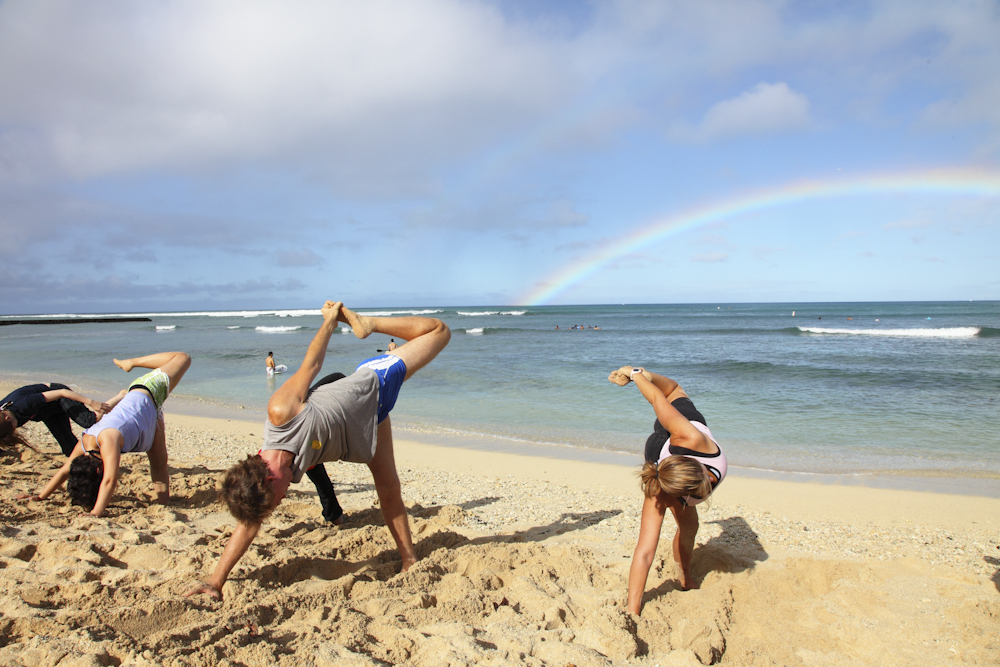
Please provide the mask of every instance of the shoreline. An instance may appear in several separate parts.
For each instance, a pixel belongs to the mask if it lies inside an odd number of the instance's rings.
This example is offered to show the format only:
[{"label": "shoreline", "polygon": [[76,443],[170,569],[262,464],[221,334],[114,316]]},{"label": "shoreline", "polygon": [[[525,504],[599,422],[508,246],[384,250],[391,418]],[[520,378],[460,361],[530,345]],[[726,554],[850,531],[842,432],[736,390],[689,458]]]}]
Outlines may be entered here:
[{"label": "shoreline", "polygon": [[[924,475],[864,473],[841,474],[759,469],[730,464],[729,478],[733,477],[825,486],[846,487],[855,492],[859,489],[876,489],[1000,499],[1000,477],[986,476],[978,477],[935,473],[947,471],[933,470]],[[394,424],[394,431],[409,441],[471,451],[508,453],[513,455],[609,465],[636,470],[641,453],[604,450],[569,444],[539,443],[485,434],[457,433],[443,429],[423,428],[409,428],[404,424]],[[166,413],[187,417],[235,420],[261,424],[266,417],[266,408],[226,403],[221,401],[180,394],[171,397]],[[103,391],[110,396],[118,390],[93,381],[88,384],[71,377],[69,385],[84,393],[91,390],[97,399]],[[0,397],[31,381],[29,377],[18,378],[19,374],[7,373],[0,377]]]},{"label": "shoreline", "polygon": [[322,521],[319,503],[308,479],[293,486],[223,589],[223,602],[181,596],[212,571],[235,524],[215,498],[215,484],[222,469],[260,448],[261,421],[177,414],[167,406],[172,501],[166,507],[152,504],[145,456],[125,456],[119,489],[105,519],[80,516],[59,491],[47,502],[16,503],[14,495],[34,489],[63,459],[41,423],[25,427],[41,453],[26,451],[0,458],[11,482],[0,491],[4,528],[0,533],[0,622],[9,641],[0,650],[0,664],[53,664],[70,655],[89,664],[212,666],[220,664],[276,665],[509,665],[602,667],[790,664],[995,665],[1000,651],[992,638],[1000,602],[1000,500],[941,494],[727,476],[707,507],[698,506],[701,523],[692,563],[701,590],[680,592],[672,565],[670,519],[664,525],[639,618],[623,611],[629,567],[638,532],[641,497],[630,467],[397,439],[393,445],[419,561],[409,573],[398,574],[399,561],[381,517],[367,466],[347,463],[326,464],[348,519],[339,529]]}]

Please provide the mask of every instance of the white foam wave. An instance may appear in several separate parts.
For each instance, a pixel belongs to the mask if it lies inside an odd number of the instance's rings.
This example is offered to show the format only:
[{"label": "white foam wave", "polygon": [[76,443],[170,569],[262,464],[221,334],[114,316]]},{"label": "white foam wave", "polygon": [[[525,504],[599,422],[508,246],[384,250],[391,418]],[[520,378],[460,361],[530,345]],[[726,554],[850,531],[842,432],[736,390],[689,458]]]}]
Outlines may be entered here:
[{"label": "white foam wave", "polygon": [[173,330],[176,328],[176,325],[158,325],[154,328],[158,331],[162,331]]},{"label": "white foam wave", "polygon": [[959,338],[975,337],[980,331],[979,327],[928,328],[900,329],[844,329],[809,327],[800,327],[799,330],[805,333],[843,335],[861,335],[895,337]]},{"label": "white foam wave", "polygon": [[520,316],[526,314],[526,311],[479,311],[475,312],[461,311],[456,311],[458,315],[469,316],[493,316],[497,315],[506,316]]},{"label": "white foam wave", "polygon": [[381,317],[397,315],[425,315],[438,313],[442,313],[444,310],[436,309],[426,309],[422,310],[400,310],[370,311],[360,312],[358,313],[367,316],[374,316]]},{"label": "white foam wave", "polygon": [[48,318],[55,317],[67,319],[76,318],[111,317],[241,317],[248,318],[264,316],[292,317],[321,315],[321,311],[317,309],[302,309],[300,310],[255,310],[233,311],[206,311],[172,312],[128,313],[121,313],[69,314],[17,316],[22,319],[33,318]]},{"label": "white foam wave", "polygon": [[484,333],[484,328],[480,327],[478,328],[471,328],[465,329],[466,334],[480,335]]},{"label": "white foam wave", "polygon": [[302,309],[300,310],[294,310],[274,311],[273,315],[280,317],[290,317],[313,316],[319,316],[323,314],[320,309]]},{"label": "white foam wave", "polygon": [[347,326],[340,326],[339,330],[341,334],[348,334],[353,333],[353,329],[351,327]]},{"label": "white foam wave", "polygon": [[281,333],[295,331],[304,327],[298,326],[277,326],[273,327],[263,326],[258,326],[254,329],[263,333]]},{"label": "white foam wave", "polygon": [[[266,316],[287,317],[321,316],[321,309],[286,309],[284,310],[257,310],[223,311],[158,312],[140,313],[77,313],[34,315],[22,315],[0,316],[1,319],[17,318],[21,319],[40,318],[51,318],[55,317],[63,319],[103,317],[236,317],[250,318]],[[426,315],[445,312],[440,309],[422,309],[420,310],[392,310],[363,312],[362,314],[372,316],[413,315]],[[508,313],[512,314],[524,314],[522,313]]]},{"label": "white foam wave", "polygon": [[227,329],[233,330],[231,329],[237,329],[242,328],[238,325],[233,325],[235,326],[227,326]]}]

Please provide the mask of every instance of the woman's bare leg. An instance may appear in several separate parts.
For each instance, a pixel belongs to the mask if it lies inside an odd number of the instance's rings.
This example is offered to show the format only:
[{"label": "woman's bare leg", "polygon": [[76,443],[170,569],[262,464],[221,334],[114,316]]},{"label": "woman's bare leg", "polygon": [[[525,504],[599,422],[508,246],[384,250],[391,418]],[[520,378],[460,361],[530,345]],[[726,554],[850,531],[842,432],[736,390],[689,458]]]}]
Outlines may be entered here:
[{"label": "woman's bare leg", "polygon": [[165,424],[162,418],[157,421],[156,430],[151,448],[147,453],[150,465],[150,472],[154,493],[159,504],[166,504],[169,500],[169,479],[168,458],[165,436]]},{"label": "woman's bare leg", "polygon": [[172,392],[190,365],[191,359],[189,355],[183,352],[163,352],[136,358],[123,360],[113,359],[114,363],[128,373],[135,367],[154,369],[160,369],[170,377],[170,384],[169,391]]},{"label": "woman's bare leg", "polygon": [[349,324],[358,338],[365,338],[372,333],[380,333],[409,341],[394,350],[392,354],[402,359],[407,369],[406,379],[433,360],[450,341],[450,329],[439,319],[414,316],[402,317],[370,317],[357,314],[343,306],[340,311],[340,321]]},{"label": "woman's bare leg", "polygon": [[700,587],[692,575],[690,569],[691,559],[699,526],[699,520],[696,507],[691,506],[679,508],[672,505],[671,509],[678,527],[673,540],[673,556],[681,571],[680,583],[684,590],[696,589]]}]

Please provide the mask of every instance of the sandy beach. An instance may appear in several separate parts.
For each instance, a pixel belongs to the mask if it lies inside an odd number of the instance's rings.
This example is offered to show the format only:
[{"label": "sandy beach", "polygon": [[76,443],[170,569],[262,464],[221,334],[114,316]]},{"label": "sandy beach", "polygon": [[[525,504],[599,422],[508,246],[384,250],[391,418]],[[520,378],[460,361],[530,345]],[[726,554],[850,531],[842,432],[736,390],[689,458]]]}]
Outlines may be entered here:
[{"label": "sandy beach", "polygon": [[399,560],[379,512],[369,472],[362,464],[326,464],[349,519],[339,528],[324,523],[310,482],[295,485],[226,584],[223,602],[181,595],[212,571],[234,525],[213,491],[220,470],[260,447],[261,423],[170,414],[167,419],[172,499],[170,506],[152,505],[146,458],[126,455],[118,492],[104,519],[84,518],[61,491],[47,502],[17,502],[14,496],[37,489],[62,462],[56,444],[42,425],[30,424],[22,431],[39,450],[4,454],[3,527],[0,542],[0,665],[553,665],[980,665],[1000,665],[1000,499],[729,477],[703,513],[693,567],[702,589],[681,592],[669,550],[672,530],[666,523],[640,618],[625,612],[626,577],[639,522],[640,496],[632,468],[421,444],[397,437],[395,451],[420,561],[409,573],[398,574]]}]

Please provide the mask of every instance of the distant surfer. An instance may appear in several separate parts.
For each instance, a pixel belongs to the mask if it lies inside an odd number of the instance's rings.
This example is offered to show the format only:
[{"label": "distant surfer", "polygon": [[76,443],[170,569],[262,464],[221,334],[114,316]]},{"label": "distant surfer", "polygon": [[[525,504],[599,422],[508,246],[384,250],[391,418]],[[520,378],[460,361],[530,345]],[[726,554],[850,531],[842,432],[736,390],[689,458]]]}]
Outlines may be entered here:
[{"label": "distant surfer", "polygon": [[[370,317],[357,314],[337,302],[327,301],[321,309],[324,321],[308,349],[300,369],[270,397],[263,449],[224,473],[219,496],[238,522],[210,579],[186,594],[205,593],[219,600],[228,575],[252,543],[264,521],[284,497],[290,484],[299,482],[310,468],[327,461],[342,460],[367,464],[371,470],[382,513],[400,555],[402,572],[408,570],[417,561],[394,457],[390,414],[403,382],[434,359],[450,340],[450,329],[438,319],[422,317]],[[392,353],[365,360],[351,376],[310,389],[310,384],[321,370],[331,336],[341,322],[346,323],[361,340],[376,332],[408,340]]]},{"label": "distant surfer", "polygon": [[273,356],[273,352],[269,351],[265,362],[267,375],[270,377],[274,376],[276,365]]},{"label": "distant surfer", "polygon": [[150,473],[157,502],[163,504],[169,502],[169,480],[168,461],[162,405],[190,366],[190,356],[182,352],[164,352],[137,358],[113,361],[126,373],[137,367],[155,369],[132,381],[126,392],[108,414],[86,431],[71,453],[69,459],[36,496],[27,496],[27,500],[45,500],[68,479],[67,490],[73,504],[83,506],[94,517],[102,516],[110,501],[118,481],[121,455],[125,453],[147,453],[150,465]]},{"label": "distant surfer", "polygon": [[398,348],[397,344],[393,341],[395,340],[391,338],[386,351],[388,352],[392,352]]},{"label": "distant surfer", "polygon": [[70,456],[78,440],[71,427],[70,419],[85,429],[92,426],[118,402],[124,394],[120,394],[104,403],[86,397],[71,390],[68,386],[55,382],[47,384],[33,384],[16,389],[0,401],[0,447],[8,447],[17,444],[30,446],[24,438],[17,433],[17,428],[30,421],[42,422],[57,441],[64,455]]},{"label": "distant surfer", "polygon": [[645,445],[645,462],[640,473],[640,482],[644,497],[638,541],[633,557],[629,576],[627,606],[629,612],[639,615],[649,570],[656,552],[663,520],[668,508],[672,514],[678,527],[673,539],[673,557],[680,570],[681,589],[687,590],[700,587],[689,569],[699,523],[696,504],[703,502],[725,478],[727,470],[726,457],[713,437],[704,417],[678,383],[670,378],[651,373],[642,368],[623,367],[609,376],[610,381],[621,386],[633,382],[653,408],[656,417],[654,428]]}]

